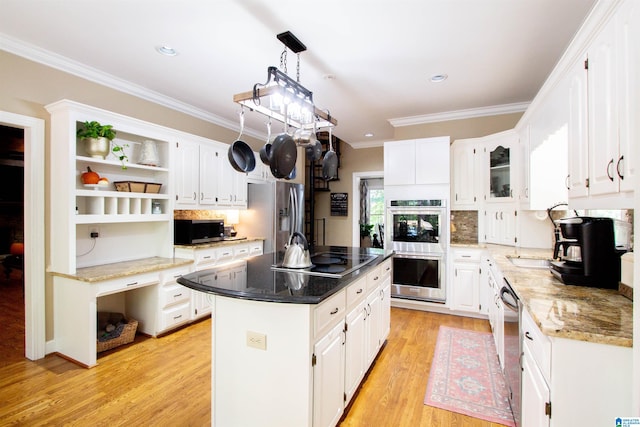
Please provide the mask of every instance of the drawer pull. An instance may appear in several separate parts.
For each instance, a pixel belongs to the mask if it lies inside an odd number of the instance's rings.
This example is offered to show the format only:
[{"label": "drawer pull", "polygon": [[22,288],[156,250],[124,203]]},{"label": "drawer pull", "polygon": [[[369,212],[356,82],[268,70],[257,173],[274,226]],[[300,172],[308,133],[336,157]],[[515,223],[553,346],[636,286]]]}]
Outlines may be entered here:
[{"label": "drawer pull", "polygon": [[334,315],[334,314],[338,313],[339,309],[337,306],[333,311],[330,312],[330,315]]},{"label": "drawer pull", "polygon": [[356,293],[359,294],[360,294],[364,291],[363,290],[361,287],[360,289],[358,289]]},{"label": "drawer pull", "polygon": [[526,338],[532,341],[534,340],[533,338],[527,330],[524,335],[525,335]]},{"label": "drawer pull", "polygon": [[207,256],[204,256],[203,259],[211,259],[211,255]]},{"label": "drawer pull", "polygon": [[135,282],[134,282],[126,284],[126,286],[133,286],[138,284],[138,281],[137,281]]},{"label": "drawer pull", "polygon": [[471,255],[462,255],[462,258],[471,258]]},{"label": "drawer pull", "polygon": [[183,316],[181,315],[177,315],[179,316],[174,316],[173,319],[176,320],[181,318]]},{"label": "drawer pull", "polygon": [[373,280],[376,281],[379,279],[378,275],[377,277],[376,275]]},{"label": "drawer pull", "polygon": [[176,279],[181,277],[183,275],[179,274],[176,274],[178,275],[174,275],[173,278]]},{"label": "drawer pull", "polygon": [[178,294],[175,294],[174,297],[175,298],[182,296],[182,293]]}]

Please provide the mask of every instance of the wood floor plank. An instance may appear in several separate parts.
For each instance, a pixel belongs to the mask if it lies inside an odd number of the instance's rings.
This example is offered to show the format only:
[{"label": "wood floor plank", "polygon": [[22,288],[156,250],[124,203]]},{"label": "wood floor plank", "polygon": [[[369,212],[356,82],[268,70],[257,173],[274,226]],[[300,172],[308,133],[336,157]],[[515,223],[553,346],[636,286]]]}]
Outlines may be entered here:
[{"label": "wood floor plank", "polygon": [[[97,367],[87,370],[53,354],[35,362],[24,359],[24,345],[0,346],[0,425],[37,426],[41,425],[98,426],[210,426],[211,372],[211,319],[206,319],[157,339],[138,335],[134,343],[100,354]],[[444,325],[482,331],[489,331],[488,321],[403,309],[391,308],[391,336],[339,426],[380,426],[409,427],[426,426],[495,427],[499,425],[423,405],[423,401],[439,326]],[[24,331],[17,330],[20,337],[11,337],[3,331],[3,337],[15,343],[24,340]],[[7,311],[3,310],[0,314],[0,323]]]}]

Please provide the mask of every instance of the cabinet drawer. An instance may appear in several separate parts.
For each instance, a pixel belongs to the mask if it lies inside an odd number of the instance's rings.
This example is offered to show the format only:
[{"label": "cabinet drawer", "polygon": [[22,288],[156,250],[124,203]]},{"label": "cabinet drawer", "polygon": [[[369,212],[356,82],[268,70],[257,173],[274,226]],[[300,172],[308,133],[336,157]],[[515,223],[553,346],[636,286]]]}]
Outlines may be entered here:
[{"label": "cabinet drawer", "polygon": [[152,273],[148,273],[100,282],[97,286],[96,297],[103,296],[128,290],[156,284],[159,284],[159,274],[156,272]]},{"label": "cabinet drawer", "polygon": [[186,301],[186,303],[175,306],[171,306],[170,308],[162,310],[160,314],[160,325],[159,330],[162,331],[178,326],[189,321],[190,321],[190,303]]},{"label": "cabinet drawer", "polygon": [[367,282],[366,277],[362,277],[355,282],[348,286],[346,290],[347,307],[350,308],[356,305],[363,300],[366,294],[367,286]]},{"label": "cabinet drawer", "polygon": [[166,285],[160,288],[160,307],[166,307],[170,305],[178,303],[189,300],[190,296],[190,289],[178,284],[171,285]]},{"label": "cabinet drawer", "polygon": [[532,357],[540,369],[547,382],[550,383],[550,370],[551,348],[551,340],[541,332],[530,315],[526,310],[523,310],[522,315],[522,332],[525,351],[529,348]]},{"label": "cabinet drawer", "polygon": [[384,279],[390,276],[391,275],[392,265],[392,259],[388,258],[380,264],[380,268],[382,277]]},{"label": "cabinet drawer", "polygon": [[232,246],[228,246],[230,247],[225,247],[216,249],[216,253],[217,263],[224,263],[233,260],[234,254],[234,250]]},{"label": "cabinet drawer", "polygon": [[195,262],[198,267],[207,265],[215,263],[217,259],[216,249],[198,249],[195,253]]},{"label": "cabinet drawer", "polygon": [[456,248],[453,252],[453,257],[454,261],[465,262],[480,262],[482,252],[481,250],[467,249],[462,249]]},{"label": "cabinet drawer", "polygon": [[243,259],[248,257],[249,255],[249,245],[240,245],[238,246],[234,246],[233,249],[233,255],[234,259]]},{"label": "cabinet drawer", "polygon": [[191,272],[192,271],[190,267],[182,267],[184,268],[179,268],[168,270],[161,271],[160,276],[160,283],[164,285],[165,284],[170,284],[175,283],[178,278]]},{"label": "cabinet drawer", "polygon": [[249,252],[250,256],[255,256],[262,255],[263,253],[263,243],[264,242],[260,241],[258,242],[254,242],[249,244]]},{"label": "cabinet drawer", "polygon": [[314,332],[316,336],[324,332],[328,328],[329,328],[337,322],[344,318],[346,310],[345,291],[342,290],[315,308],[314,313],[315,320],[314,323]]},{"label": "cabinet drawer", "polygon": [[367,288],[368,292],[375,290],[382,282],[382,274],[381,265],[377,265],[379,266],[373,267],[369,273],[367,273]]}]

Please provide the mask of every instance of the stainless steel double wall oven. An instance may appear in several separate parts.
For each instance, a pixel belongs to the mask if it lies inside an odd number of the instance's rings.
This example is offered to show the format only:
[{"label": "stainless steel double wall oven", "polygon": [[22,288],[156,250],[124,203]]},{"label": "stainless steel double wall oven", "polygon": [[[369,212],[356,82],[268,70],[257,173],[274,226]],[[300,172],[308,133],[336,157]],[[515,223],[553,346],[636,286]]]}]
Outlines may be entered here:
[{"label": "stainless steel double wall oven", "polygon": [[387,207],[387,214],[385,244],[394,250],[392,292],[392,297],[439,302],[445,302],[446,297],[445,286],[446,259],[449,224],[445,199],[428,199],[426,200],[389,200]]}]

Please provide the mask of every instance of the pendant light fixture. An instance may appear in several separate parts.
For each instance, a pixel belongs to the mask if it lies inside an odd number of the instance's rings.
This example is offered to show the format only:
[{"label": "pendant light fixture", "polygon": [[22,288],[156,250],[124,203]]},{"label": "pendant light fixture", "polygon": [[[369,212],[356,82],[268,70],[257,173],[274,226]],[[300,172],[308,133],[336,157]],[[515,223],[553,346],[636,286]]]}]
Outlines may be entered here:
[{"label": "pendant light fixture", "polygon": [[[233,100],[237,103],[295,128],[311,129],[320,128],[333,127],[337,125],[337,120],[326,111],[316,108],[313,99],[313,93],[300,83],[300,52],[306,51],[306,46],[289,31],[277,35],[277,37],[285,46],[280,58],[280,67],[268,66],[266,83],[256,83],[251,91],[241,93],[234,95]],[[297,55],[296,79],[289,77],[287,73],[287,48]]]}]

